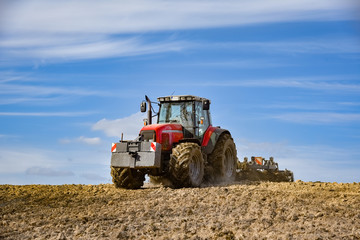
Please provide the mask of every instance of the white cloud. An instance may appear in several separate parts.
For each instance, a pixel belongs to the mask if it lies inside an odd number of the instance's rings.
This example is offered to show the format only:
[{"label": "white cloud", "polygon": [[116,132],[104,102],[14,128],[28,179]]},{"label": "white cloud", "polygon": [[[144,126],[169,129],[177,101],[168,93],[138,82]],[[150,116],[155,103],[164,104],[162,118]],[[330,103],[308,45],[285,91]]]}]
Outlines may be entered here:
[{"label": "white cloud", "polygon": [[99,130],[104,131],[107,136],[114,137],[120,137],[122,132],[124,135],[124,140],[130,140],[135,139],[138,135],[142,126],[143,126],[143,119],[146,118],[145,114],[139,112],[123,118],[112,120],[103,119],[99,121],[92,126],[92,130]]},{"label": "white cloud", "polygon": [[61,166],[57,162],[52,160],[52,153],[49,151],[38,149],[18,148],[20,149],[10,149],[2,148],[0,151],[0,173],[19,173],[24,172],[28,169],[34,166],[41,166],[47,168],[53,167],[57,167]]},{"label": "white cloud", "polygon": [[156,0],[148,1],[144,0],[132,1],[113,1],[99,2],[94,0],[90,1],[64,1],[58,2],[41,0],[43,1],[17,1],[6,6],[3,16],[2,32],[16,33],[20,32],[43,33],[106,33],[111,34],[185,29],[204,28],[275,22],[300,21],[324,21],[357,19],[355,8],[359,5],[356,0],[319,0],[315,2],[310,0],[294,0],[290,2],[281,0],[269,1],[265,0],[249,1],[238,1],[234,0],[220,1],[174,1]]},{"label": "white cloud", "polygon": [[101,143],[101,139],[99,137],[87,138],[89,137],[80,136],[80,137],[73,139],[60,139],[59,142],[63,144],[68,144],[76,142],[81,143],[87,144],[90,145],[97,145]]},{"label": "white cloud", "polygon": [[[340,105],[340,104],[332,102],[322,102],[318,103],[312,102],[293,103],[285,102],[278,102],[280,103],[276,103],[267,105],[263,104],[260,104],[256,107],[260,108],[277,109],[282,109],[301,110],[305,110],[309,111],[320,110],[324,111],[325,110],[340,110],[344,108]],[[253,106],[248,106],[251,107],[255,107]]]},{"label": "white cloud", "polygon": [[291,64],[287,63],[283,63],[274,61],[273,59],[270,61],[265,61],[261,59],[257,59],[253,60],[249,59],[251,60],[241,60],[219,61],[204,61],[192,63],[187,63],[183,65],[190,66],[202,67],[211,68],[215,67],[226,68],[244,68],[248,69],[257,68],[273,68],[291,66]]},{"label": "white cloud", "polygon": [[[310,0],[294,0],[290,2],[280,0],[270,1],[265,0],[249,1],[228,0],[224,1],[172,1],[158,0],[118,1],[112,0],[104,2],[99,2],[94,0],[88,1],[40,1],[32,0],[28,1],[18,1],[3,5],[1,30],[0,48],[3,62],[21,63],[20,59],[40,62],[63,61],[129,56],[176,51],[196,46],[192,43],[171,40],[161,42],[133,36],[140,34],[163,31],[234,26],[269,23],[296,21],[325,21],[358,19],[355,9],[359,6],[356,0],[319,0],[315,2]],[[354,52],[359,52],[359,48],[354,41],[344,41],[334,45],[334,41],[285,42],[265,43],[227,43],[226,46],[264,50],[294,52]],[[197,46],[207,46],[199,42]]]},{"label": "white cloud", "polygon": [[99,144],[101,141],[99,137],[88,138],[83,136],[79,136],[81,137],[77,138],[77,141],[80,142],[88,144],[93,145]]},{"label": "white cloud", "polygon": [[240,161],[244,161],[243,160],[244,157],[248,157],[250,159],[251,156],[261,156],[266,158],[267,159],[272,156],[276,157],[287,156],[292,155],[290,154],[294,152],[289,148],[289,146],[287,142],[256,142],[250,141],[246,139],[240,139],[236,142],[236,146],[238,151],[238,157]]},{"label": "white cloud", "polygon": [[74,174],[72,171],[66,170],[62,170],[50,168],[38,167],[31,167],[27,169],[26,169],[25,173],[28,175],[46,176],[49,177],[59,177],[74,176]]},{"label": "white cloud", "polygon": [[50,87],[30,85],[7,84],[0,84],[0,94],[8,95],[12,95],[16,94],[20,95],[39,96],[48,95],[52,95],[56,94],[61,95],[68,95],[91,96],[96,95],[99,96],[103,96],[107,94],[106,93],[92,90],[89,90],[77,88],[70,88],[54,87]]},{"label": "white cloud", "polygon": [[338,103],[339,105],[348,106],[360,106],[360,102],[342,102]]},{"label": "white cloud", "polygon": [[[215,87],[258,87],[265,88],[263,87],[280,88],[298,88],[319,90],[326,91],[337,91],[335,92],[344,91],[357,93],[360,92],[360,86],[358,83],[360,76],[336,75],[334,76],[312,76],[296,77],[280,78],[276,79],[272,78],[266,79],[245,79],[230,81],[220,81],[192,82],[187,82],[186,84],[190,86]],[[180,83],[182,85],[185,83]]]},{"label": "white cloud", "polygon": [[309,146],[290,146],[290,148],[294,153],[291,155],[279,157],[279,162],[284,162],[290,170],[293,170],[296,178],[306,181],[352,182],[359,182],[360,178],[358,173],[360,168],[360,151],[355,147],[340,148],[336,146],[316,145]]},{"label": "white cloud", "polygon": [[14,135],[0,134],[0,138],[6,139],[13,138],[18,138],[18,136]]},{"label": "white cloud", "polygon": [[80,175],[80,176],[84,178],[89,180],[102,181],[102,182],[108,179],[106,178],[105,177],[95,173],[85,173]]},{"label": "white cloud", "polygon": [[[326,54],[337,53],[360,53],[360,47],[358,38],[334,38],[330,39],[311,39],[291,41],[266,41],[260,42],[235,42],[219,43],[213,44],[214,45],[218,47],[232,49],[255,52],[253,51],[259,51],[263,53],[288,53],[295,54],[300,53],[321,54],[328,53]],[[201,46],[206,47],[212,45],[212,44],[204,44]]]},{"label": "white cloud", "polygon": [[93,114],[93,112],[0,112],[0,116],[18,116],[37,117],[68,117],[83,116]]},{"label": "white cloud", "polygon": [[[66,184],[79,183],[86,184],[91,183],[95,184],[105,181],[98,181],[102,179],[92,179],[90,175],[81,176],[89,172],[102,176],[107,179],[111,179],[109,171],[110,159],[111,154],[110,149],[111,146],[90,146],[85,145],[77,146],[70,145],[65,148],[53,144],[54,148],[50,149],[43,148],[23,147],[0,147],[0,184]],[[59,176],[59,178],[52,178],[51,175]],[[64,176],[67,178],[60,178]]]},{"label": "white cloud", "polygon": [[54,41],[50,38],[45,40],[41,38],[31,39],[31,42],[19,42],[17,35],[15,38],[0,42],[0,47],[3,46],[3,55],[14,57],[20,59],[40,59],[44,61],[67,61],[87,59],[93,59],[117,57],[132,56],[175,51],[179,51],[188,47],[189,43],[174,41],[170,41],[151,43],[146,43],[138,38],[128,38],[122,39],[106,37],[89,36],[88,39],[69,38],[65,37],[64,41],[57,40],[63,38],[60,34],[60,36],[54,36]]},{"label": "white cloud", "polygon": [[286,113],[273,116],[274,119],[291,122],[297,123],[312,124],[329,124],[333,123],[354,122],[359,122],[360,120],[360,114],[343,113],[321,112],[297,112],[295,113]]},{"label": "white cloud", "polygon": [[31,74],[24,73],[26,74],[22,73],[21,74],[11,71],[0,71],[0,84],[9,82],[18,81],[22,81],[22,82],[26,81],[33,80],[29,75]]},{"label": "white cloud", "polygon": [[72,98],[70,96],[52,97],[24,97],[10,96],[12,97],[6,96],[8,97],[1,99],[0,97],[0,105],[5,105],[23,103],[37,105],[51,105],[51,106],[64,104],[65,103],[71,102]]},{"label": "white cloud", "polygon": [[36,76],[32,74],[11,72],[0,72],[0,105],[22,103],[28,103],[42,105],[47,105],[62,104],[72,102],[76,98],[81,97],[98,96],[96,97],[111,96],[111,93],[105,92],[99,90],[89,89],[89,87],[74,87],[46,86],[43,82],[58,81],[57,77],[45,77],[43,80],[41,76]]},{"label": "white cloud", "polygon": [[[142,37],[104,36],[90,35],[86,38],[81,38],[58,35],[50,36],[52,37],[41,36],[33,37],[28,41],[22,40],[28,38],[27,35],[16,36],[6,37],[0,41],[0,48],[3,60],[11,63],[11,59],[15,60],[11,64],[19,64],[30,60],[36,66],[43,65],[49,63],[80,60],[110,58],[134,56],[170,52],[177,52],[185,50],[197,48],[214,49],[226,49],[240,51],[247,51],[274,54],[355,54],[360,53],[360,46],[357,38],[320,39],[322,38],[298,41],[289,40],[285,42],[284,41],[268,42],[229,42],[215,43],[184,41],[170,39],[162,41],[150,41],[146,37]],[[267,62],[262,60],[250,61],[207,62],[195,63],[191,65],[225,67],[255,68],[264,67],[283,67],[290,64],[286,63]]]}]

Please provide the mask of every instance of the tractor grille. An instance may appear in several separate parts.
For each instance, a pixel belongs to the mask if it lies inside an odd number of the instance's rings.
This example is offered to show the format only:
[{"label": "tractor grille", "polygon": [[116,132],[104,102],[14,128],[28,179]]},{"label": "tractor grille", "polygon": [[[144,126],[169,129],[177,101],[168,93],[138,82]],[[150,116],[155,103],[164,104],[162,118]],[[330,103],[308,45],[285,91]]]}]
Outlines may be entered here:
[{"label": "tractor grille", "polygon": [[151,141],[156,142],[156,134],[154,130],[144,130],[146,131],[142,131],[141,134],[141,139],[144,141],[148,141],[146,142]]}]

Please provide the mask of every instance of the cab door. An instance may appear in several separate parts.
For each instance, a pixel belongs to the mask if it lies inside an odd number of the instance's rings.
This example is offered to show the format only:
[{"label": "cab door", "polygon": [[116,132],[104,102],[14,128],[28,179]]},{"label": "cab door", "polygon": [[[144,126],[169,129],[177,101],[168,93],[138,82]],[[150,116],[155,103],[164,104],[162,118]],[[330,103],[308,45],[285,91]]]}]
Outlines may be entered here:
[{"label": "cab door", "polygon": [[202,102],[195,102],[195,125],[196,123],[195,137],[199,139],[200,141],[201,142],[204,135],[207,129],[210,125],[209,114],[208,110],[203,110]]}]

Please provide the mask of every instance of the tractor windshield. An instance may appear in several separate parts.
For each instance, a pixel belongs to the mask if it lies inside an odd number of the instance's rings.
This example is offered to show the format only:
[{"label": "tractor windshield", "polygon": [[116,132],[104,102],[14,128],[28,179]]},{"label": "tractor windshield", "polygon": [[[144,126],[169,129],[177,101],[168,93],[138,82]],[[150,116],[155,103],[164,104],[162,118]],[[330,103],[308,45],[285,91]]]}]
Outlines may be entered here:
[{"label": "tractor windshield", "polygon": [[178,123],[182,125],[186,128],[192,128],[193,126],[192,113],[192,102],[169,102],[165,103],[162,103],[160,109],[158,121],[158,123]]}]

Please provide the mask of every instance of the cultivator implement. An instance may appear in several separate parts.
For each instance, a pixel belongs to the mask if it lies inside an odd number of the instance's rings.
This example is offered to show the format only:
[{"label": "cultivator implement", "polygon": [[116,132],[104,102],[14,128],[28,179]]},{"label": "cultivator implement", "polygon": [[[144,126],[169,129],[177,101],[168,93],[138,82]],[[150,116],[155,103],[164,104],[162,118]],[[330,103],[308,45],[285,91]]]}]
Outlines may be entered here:
[{"label": "cultivator implement", "polygon": [[278,163],[274,162],[274,158],[270,156],[269,161],[261,157],[256,157],[253,156],[249,162],[247,157],[245,157],[243,162],[238,162],[237,175],[237,180],[263,181],[282,182],[294,182],[294,177],[293,172],[286,169],[284,170],[279,170]]}]

